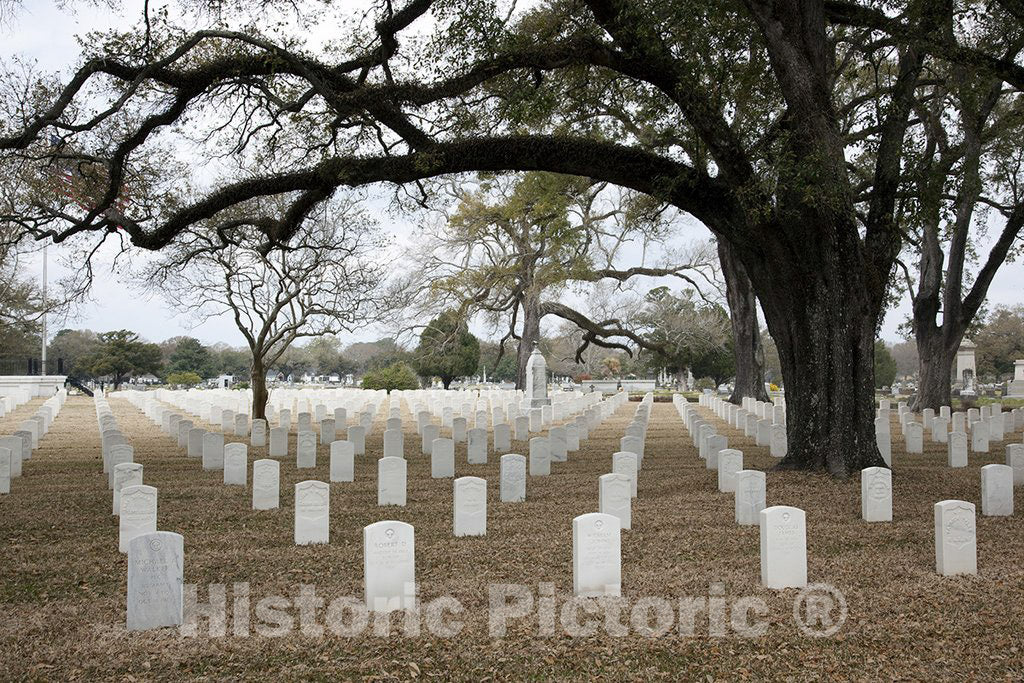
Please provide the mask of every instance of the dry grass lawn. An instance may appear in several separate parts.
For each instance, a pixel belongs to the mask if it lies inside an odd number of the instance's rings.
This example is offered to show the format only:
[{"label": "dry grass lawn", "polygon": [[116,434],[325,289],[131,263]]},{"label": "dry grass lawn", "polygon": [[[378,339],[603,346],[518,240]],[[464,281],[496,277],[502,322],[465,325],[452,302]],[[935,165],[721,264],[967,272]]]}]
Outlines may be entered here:
[{"label": "dry grass lawn", "polygon": [[[488,585],[555,583],[559,609],[572,590],[571,519],[597,508],[597,477],[610,470],[611,458],[636,403],[621,408],[565,463],[553,464],[550,478],[529,478],[526,504],[498,503],[498,458],[492,453],[488,465],[465,465],[465,443],[456,447],[457,473],[488,478],[488,536],[481,538],[452,537],[452,480],[433,480],[414,431],[405,432],[409,472],[408,507],[383,509],[376,506],[376,459],[382,449],[382,420],[367,439],[368,456],[357,458],[355,484],[332,484],[330,545],[293,546],[293,485],[305,479],[328,480],[328,449],[320,448],[316,471],[294,469],[294,454],[282,464],[281,509],[252,511],[250,488],[223,486],[221,472],[207,472],[131,404],[115,395],[109,402],[150,483],[159,489],[158,528],[185,535],[185,579],[206,596],[206,584],[249,583],[252,605],[266,596],[296,596],[300,584],[312,584],[327,602],[341,595],[363,599],[362,527],[385,518],[414,523],[421,601],[452,594],[463,605],[463,631],[453,638],[432,637],[307,635],[183,638],[175,629],[132,634],[124,631],[126,558],[117,551],[118,530],[101,465],[99,437],[92,399],[72,396],[0,507],[0,671],[2,679],[411,679],[798,679],[1021,680],[1024,676],[1024,488],[1016,491],[1017,514],[1011,518],[980,517],[980,465],[1005,461],[1005,441],[958,471],[945,467],[945,447],[928,443],[925,455],[906,456],[894,422],[894,523],[870,525],[859,520],[859,480],[835,481],[824,476],[774,472],[768,474],[768,503],[800,506],[808,512],[809,581],[831,583],[845,594],[850,616],[836,636],[820,639],[803,636],[793,620],[794,590],[777,593],[759,587],[759,530],[734,524],[732,495],[717,493],[714,473],[705,469],[671,404],[654,404],[631,531],[623,533],[622,549],[623,592],[628,603],[644,596],[708,598],[711,584],[724,583],[726,603],[749,595],[767,601],[766,633],[755,638],[710,635],[707,614],[698,614],[693,637],[674,630],[660,637],[595,635],[539,637],[536,618],[515,620],[504,639],[488,635]],[[934,574],[933,505],[950,497],[978,503],[978,577],[944,578]],[[731,446],[743,449],[746,467],[769,470],[774,462],[766,451],[718,421]],[[0,431],[7,434],[38,405],[39,400],[0,420]],[[514,441],[512,449],[525,454],[526,444]],[[265,450],[250,448],[250,463]]]}]

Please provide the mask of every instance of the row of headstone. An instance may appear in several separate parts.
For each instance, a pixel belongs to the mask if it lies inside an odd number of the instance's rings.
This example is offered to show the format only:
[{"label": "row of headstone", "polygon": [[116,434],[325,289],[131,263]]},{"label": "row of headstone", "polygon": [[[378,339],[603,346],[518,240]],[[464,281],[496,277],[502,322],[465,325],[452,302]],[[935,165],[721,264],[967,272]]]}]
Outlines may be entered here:
[{"label": "row of headstone", "polygon": [[[951,412],[950,406],[942,406],[937,414],[930,408],[922,410],[920,422],[905,402],[899,402],[897,409],[897,414],[906,452],[912,454],[923,453],[926,431],[934,443],[947,444],[947,462],[950,467],[967,467],[968,453],[989,453],[991,441],[1002,441],[1021,427],[1024,422],[1024,410],[1020,409],[1004,412],[998,403],[970,409],[965,412]],[[875,424],[876,438],[879,449],[887,464],[891,465],[891,409],[888,399],[882,399],[876,413]]]},{"label": "row of headstone", "polygon": [[[118,517],[118,548],[121,553],[128,553],[133,539],[157,531],[157,488],[143,484],[144,465],[134,462],[134,449],[127,441],[117,425],[117,421],[106,398],[101,392],[94,396],[94,405],[101,436],[103,467],[107,477],[107,485],[113,494],[112,513]],[[129,616],[130,623],[138,617]]]},{"label": "row of headstone", "polygon": [[[773,588],[802,587],[806,585],[806,521],[804,512],[796,508],[777,506],[760,510],[762,584]],[[935,504],[935,528],[936,572],[943,575],[973,574],[977,572],[975,506],[965,501],[948,500]],[[1024,482],[1024,472],[1017,474],[1024,464],[1024,444],[1012,444],[1007,450],[1007,465],[992,464],[981,467],[981,488],[982,514],[988,516],[1013,516],[1013,486]],[[881,467],[870,467],[861,472],[861,516],[867,522],[892,522],[892,470]],[[736,515],[740,524],[741,504],[739,489],[744,488],[744,481],[750,481],[752,494],[763,496],[759,505],[763,506],[764,473],[742,471],[737,474]],[[690,411],[681,406],[681,414]]]},{"label": "row of headstone", "polygon": [[[0,436],[0,494],[8,494],[11,490],[12,480],[22,477],[25,463],[32,458],[33,450],[39,446],[40,439],[47,433],[67,398],[66,390],[61,389],[41,405],[29,419],[22,421],[12,434]],[[11,406],[11,413],[30,399],[19,391],[5,397],[4,406]],[[18,396],[18,402],[13,397]]]},{"label": "row of headstone", "polygon": [[[119,393],[120,396],[128,399],[167,434],[175,438],[178,445],[186,449],[186,457],[194,458],[200,461],[203,470],[221,471],[223,484],[231,486],[246,486],[248,482],[248,448],[245,443],[237,442],[225,443],[224,434],[197,427],[183,415],[164,405],[152,395],[157,392],[145,392],[129,391]],[[250,438],[257,434],[258,429],[253,429]],[[258,426],[263,420],[256,420],[253,427]]]},{"label": "row of headstone", "polygon": [[[759,525],[761,521],[761,512],[767,508],[766,497],[766,474],[760,471],[744,469],[743,452],[734,448],[729,448],[727,437],[717,434],[715,426],[708,421],[703,419],[696,407],[686,401],[680,394],[673,398],[678,413],[683,420],[684,426],[694,437],[694,445],[698,447],[698,456],[704,459],[706,468],[716,471],[718,492],[733,494],[734,519],[737,524],[747,526]],[[731,419],[744,423],[756,419],[755,429],[770,431],[769,440],[774,443],[780,433],[783,446],[781,453],[773,446],[772,455],[778,457],[785,456],[785,434],[784,411],[780,405],[744,399],[743,407],[738,407],[710,394],[704,394],[698,402],[727,422]],[[749,409],[745,415],[736,411]]]},{"label": "row of headstone", "polygon": [[[378,504],[405,506],[407,485],[405,460],[397,456],[385,455],[378,463]],[[271,509],[279,506],[279,467],[276,462],[267,460],[254,462],[253,479],[253,508],[258,509]],[[502,458],[501,478],[502,501],[525,501],[525,458],[517,454],[508,454]],[[349,441],[336,441],[331,444],[330,481],[352,481],[354,477],[354,457],[359,449]],[[432,457],[432,473],[436,476],[454,476],[454,450],[452,440],[436,439]],[[128,398],[148,407],[147,413],[156,421],[166,424],[169,430],[181,429],[179,417],[145,395],[137,394]],[[531,444],[531,473],[537,475],[550,473],[549,437],[534,437]],[[225,483],[245,485],[244,444],[227,444],[228,450],[238,448],[242,456],[237,465],[233,467],[231,453],[226,454]],[[299,431],[297,467],[315,466],[315,441],[306,437],[307,431]],[[596,409],[595,425],[625,398],[625,394]],[[385,444],[390,430],[400,434],[401,420],[397,417],[390,417],[389,428],[385,432]],[[478,456],[470,449],[470,461],[485,461],[486,450]],[[286,438],[288,434],[271,430],[271,454],[276,453],[273,447],[276,433]],[[559,431],[555,428],[556,440]]]},{"label": "row of headstone", "polygon": [[[126,629],[134,631],[179,626],[184,623],[184,538],[179,534],[163,531],[154,531],[134,536],[128,548],[126,616]],[[367,525],[363,530],[365,608],[372,613],[415,608],[415,538],[413,525],[398,521],[386,520]],[[311,485],[323,482],[303,482],[297,485],[296,496],[297,506],[315,516],[302,522],[296,517],[296,538],[301,537],[312,544],[318,542],[324,532],[319,517],[327,503],[327,491]]]},{"label": "row of headstone", "polygon": [[[758,401],[745,397],[740,407],[712,394],[706,393],[700,396],[697,405],[705,407],[730,426],[743,431],[745,437],[753,438],[756,446],[768,447],[771,457],[783,458],[788,451],[785,417],[785,407],[780,397],[773,403]],[[673,400],[682,419],[708,469],[717,470],[717,453],[727,448],[726,436],[717,435],[717,430],[710,420],[704,419],[696,407],[687,403],[684,397],[676,393]]]},{"label": "row of headstone", "polygon": [[5,417],[32,400],[35,395],[35,387],[26,385],[5,385],[3,388],[3,395],[0,395],[0,418]]}]

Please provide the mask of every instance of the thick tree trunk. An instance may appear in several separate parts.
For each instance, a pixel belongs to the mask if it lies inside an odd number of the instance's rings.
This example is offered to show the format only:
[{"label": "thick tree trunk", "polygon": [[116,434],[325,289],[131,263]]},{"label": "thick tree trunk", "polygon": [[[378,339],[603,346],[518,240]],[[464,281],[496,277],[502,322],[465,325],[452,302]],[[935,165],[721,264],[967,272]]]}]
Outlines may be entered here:
[{"label": "thick tree trunk", "polygon": [[251,368],[251,375],[250,382],[253,400],[252,405],[252,419],[266,419],[266,406],[269,395],[266,382],[266,369],[261,358],[254,352],[253,357],[254,359]]},{"label": "thick tree trunk", "polygon": [[452,381],[453,381],[454,377],[447,376],[440,376],[442,382],[444,390],[448,390]]},{"label": "thick tree trunk", "polygon": [[732,250],[724,240],[718,240],[718,253],[725,284],[733,337],[735,362],[735,375],[734,390],[728,401],[739,405],[743,398],[750,397],[767,402],[769,398],[764,386],[764,360],[757,315],[757,300],[745,268],[733,255]]},{"label": "thick tree trunk", "polygon": [[876,445],[874,426],[874,339],[878,314],[867,299],[857,268],[836,259],[807,255],[807,268],[773,275],[774,281],[760,297],[770,331],[778,346],[785,384],[787,419],[788,452],[778,467],[797,469],[826,469],[835,476],[844,477],[870,466],[885,466]]},{"label": "thick tree trunk", "polygon": [[516,388],[522,390],[526,388],[526,366],[533,349],[534,342],[540,342],[540,298],[538,293],[528,293],[523,300],[523,326],[517,354],[517,369]]},{"label": "thick tree trunk", "polygon": [[957,335],[955,340],[949,340],[943,332],[944,328],[934,327],[930,330],[919,328],[915,333],[919,357],[919,381],[916,397],[911,407],[912,411],[919,412],[929,407],[937,412],[943,406],[951,406],[951,378],[953,365],[962,335]]}]

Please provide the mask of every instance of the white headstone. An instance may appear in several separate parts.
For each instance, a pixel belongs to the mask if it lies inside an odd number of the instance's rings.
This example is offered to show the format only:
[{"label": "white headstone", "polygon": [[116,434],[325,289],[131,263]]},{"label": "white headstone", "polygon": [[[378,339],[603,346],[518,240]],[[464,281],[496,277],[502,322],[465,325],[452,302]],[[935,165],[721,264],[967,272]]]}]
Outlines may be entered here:
[{"label": "white headstone", "polygon": [[407,497],[407,462],[404,458],[390,457],[383,457],[378,462],[378,506],[392,505],[405,506]]},{"label": "white headstone", "polygon": [[254,447],[262,447],[266,445],[267,429],[267,423],[265,419],[253,419],[250,434],[250,444]]},{"label": "white headstone", "polygon": [[8,448],[0,447],[0,494],[10,494],[11,469],[11,459],[12,451]]},{"label": "white headstone", "polygon": [[995,464],[989,464],[981,467],[981,482],[982,516],[1013,516],[1014,506],[1013,477],[1013,470],[1009,465]]},{"label": "white headstone", "polygon": [[335,442],[337,435],[336,436],[335,420],[332,418],[325,418],[320,421],[320,444],[329,444]]},{"label": "white headstone", "polygon": [[354,481],[354,450],[351,443],[346,441],[337,440],[331,443],[330,452],[330,473],[329,477],[331,482],[350,482]]},{"label": "white headstone", "polygon": [[765,587],[775,589],[794,588],[804,588],[807,584],[806,532],[805,513],[802,509],[786,506],[772,506],[760,511],[760,534],[761,582]]},{"label": "white headstone", "polygon": [[511,450],[511,428],[509,424],[505,423],[495,423],[493,430],[493,445],[495,453],[505,453]]},{"label": "white headstone", "polygon": [[621,596],[621,556],[620,539],[621,535],[619,519],[611,515],[600,513],[589,513],[575,517],[572,524],[573,532],[573,576],[574,596],[581,597]]},{"label": "white headstone", "polygon": [[862,520],[870,522],[887,522],[892,521],[892,478],[890,469],[881,467],[870,467],[861,470],[861,498]]},{"label": "white headstone", "polygon": [[455,476],[455,466],[454,443],[450,438],[436,438],[432,444],[431,453],[431,474],[432,478],[450,478]]},{"label": "white headstone", "polygon": [[949,432],[948,439],[948,467],[961,468],[968,466],[968,438],[966,433],[957,431]]},{"label": "white headstone", "polygon": [[977,421],[971,427],[971,450],[976,453],[987,453],[989,448],[989,427],[987,421]]},{"label": "white headstone", "polygon": [[526,475],[527,465],[525,456],[517,454],[507,454],[500,457],[500,497],[502,502],[523,502],[526,498]]},{"label": "white headstone", "polygon": [[421,450],[424,455],[432,455],[433,442],[440,437],[440,426],[433,424],[426,424],[423,428],[421,436]]},{"label": "white headstone", "polygon": [[905,429],[905,448],[907,453],[916,454],[923,453],[923,433],[924,429],[922,423],[912,422],[907,422]]},{"label": "white headstone", "polygon": [[574,424],[570,424],[566,426],[566,436],[567,450],[570,452],[577,452],[580,448],[579,428]]},{"label": "white headstone", "polygon": [[524,441],[528,439],[530,430],[529,421],[529,416],[517,416],[514,420],[514,439],[517,441]]},{"label": "white headstone", "polygon": [[10,450],[10,478],[16,478],[21,475],[23,458],[24,442],[20,436],[0,436],[0,448],[4,448]]},{"label": "white headstone", "polygon": [[221,424],[223,433],[230,435],[234,435],[235,429],[235,412],[232,410],[222,410]]},{"label": "white headstone", "polygon": [[599,512],[619,518],[621,529],[631,530],[632,479],[627,475],[615,473],[610,473],[599,476]]},{"label": "white headstone", "polygon": [[754,526],[760,524],[760,513],[766,506],[766,476],[764,472],[755,470],[739,470],[735,476],[735,485],[734,508],[735,520],[737,524]]},{"label": "white headstone", "polygon": [[889,431],[881,432],[876,432],[876,443],[883,461],[890,466],[892,465],[892,450],[891,435]]},{"label": "white headstone", "polygon": [[126,627],[128,631],[137,631],[182,625],[183,619],[184,541],[180,534],[162,531],[155,531],[137,535],[128,543],[127,586],[127,612]]},{"label": "white headstone", "polygon": [[477,477],[468,476],[455,479],[454,484],[453,527],[455,536],[467,536],[486,535],[487,507],[487,483],[485,479]]},{"label": "white headstone", "polygon": [[188,435],[194,425],[192,421],[188,420],[180,420],[177,424],[177,446],[187,448],[188,444]]},{"label": "white headstone", "polygon": [[630,485],[631,497],[637,497],[638,483],[638,458],[636,454],[631,452],[619,452],[613,454],[611,472],[627,476],[630,480]]},{"label": "white headstone", "polygon": [[353,444],[354,452],[355,455],[365,455],[365,442],[366,428],[361,425],[351,425],[347,431],[347,440]]},{"label": "white headstone", "polygon": [[248,467],[247,446],[243,443],[230,443],[225,445],[224,450],[224,464],[223,483],[226,485],[238,485],[245,486],[247,483],[247,471]]},{"label": "white headstone", "polygon": [[644,453],[644,442],[642,437],[631,436],[625,436],[620,439],[620,443],[619,452],[632,452],[637,454],[638,458],[638,468],[642,470]]},{"label": "white headstone", "polygon": [[786,426],[782,424],[773,424],[770,428],[770,456],[778,458],[782,458],[786,456],[788,449]]},{"label": "white headstone", "polygon": [[567,457],[568,447],[565,427],[560,426],[550,428],[548,436],[552,462],[567,462]]},{"label": "white headstone", "polygon": [[297,435],[297,444],[296,469],[311,468],[316,468],[317,442],[317,438],[316,433],[310,430],[300,430]]},{"label": "white headstone", "polygon": [[135,485],[121,488],[120,497],[119,534],[119,550],[123,553],[127,553],[129,541],[139,535],[156,531],[157,519],[157,488],[146,485]]},{"label": "white headstone", "polygon": [[467,431],[468,442],[467,451],[467,462],[470,464],[486,464],[487,460],[487,456],[488,438],[486,429],[482,428],[474,428]]},{"label": "white headstone", "polygon": [[529,440],[529,472],[530,476],[546,476],[550,475],[550,453],[548,441],[547,437],[534,437]]},{"label": "white headstone", "polygon": [[206,432],[203,437],[202,456],[202,465],[204,470],[222,470],[224,466],[224,434],[215,432]]},{"label": "white headstone", "polygon": [[295,485],[295,502],[294,541],[296,545],[319,544],[325,544],[329,542],[329,483],[313,480],[300,482]]},{"label": "white headstone", "polygon": [[364,579],[366,608],[370,611],[387,612],[394,610],[415,608],[415,546],[413,525],[398,521],[382,521],[363,527],[364,550]]},{"label": "white headstone", "polygon": [[383,436],[383,453],[384,457],[395,457],[404,458],[404,441],[402,431],[395,429],[385,429]]},{"label": "white headstone", "polygon": [[466,418],[461,416],[453,418],[452,429],[452,440],[456,443],[461,443],[465,442],[467,437],[466,435],[468,427]]},{"label": "white headstone", "polygon": [[957,500],[945,500],[935,504],[934,511],[936,572],[944,576],[977,573],[976,520],[975,506],[968,502]]},{"label": "white headstone", "polygon": [[286,457],[288,454],[288,429],[285,427],[270,428],[269,451],[270,457]]},{"label": "white headstone", "polygon": [[1009,444],[1007,447],[1006,460],[1006,464],[1012,468],[1014,486],[1019,486],[1024,485],[1024,444]]},{"label": "white headstone", "polygon": [[109,462],[111,468],[108,477],[108,486],[112,491],[114,487],[114,469],[118,464],[130,463],[134,461],[134,451],[132,446],[127,444],[115,444],[110,447]]},{"label": "white headstone", "polygon": [[143,465],[139,463],[129,462],[117,464],[113,470],[114,479],[113,500],[113,515],[120,515],[120,493],[125,487],[143,484]]},{"label": "white headstone", "polygon": [[272,459],[258,459],[253,464],[253,475],[252,508],[257,510],[279,509],[280,475],[280,461]]},{"label": "white headstone", "polygon": [[743,455],[741,451],[734,449],[726,449],[719,452],[718,457],[718,487],[720,492],[735,492],[736,482],[736,473],[743,469]]},{"label": "white headstone", "polygon": [[203,451],[203,438],[206,433],[205,429],[195,427],[189,430],[187,441],[187,456],[192,457],[201,458]]}]

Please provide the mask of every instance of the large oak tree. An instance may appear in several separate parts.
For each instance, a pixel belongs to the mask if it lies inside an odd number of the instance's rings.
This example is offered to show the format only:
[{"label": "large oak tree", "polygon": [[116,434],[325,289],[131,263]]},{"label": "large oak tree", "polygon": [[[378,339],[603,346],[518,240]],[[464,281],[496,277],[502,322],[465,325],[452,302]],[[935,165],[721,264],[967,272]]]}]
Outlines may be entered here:
[{"label": "large oak tree", "polygon": [[[40,237],[61,241],[79,234],[123,229],[137,247],[160,250],[197,222],[231,220],[230,208],[259,196],[282,195],[291,205],[280,217],[254,225],[273,241],[285,241],[307,214],[340,187],[384,182],[410,186],[424,178],[475,171],[548,171],[582,176],[634,189],[692,214],[726,242],[748,276],[781,359],[787,395],[789,450],[782,466],[825,469],[839,476],[881,462],[874,440],[873,341],[903,235],[896,216],[908,136],[923,81],[934,77],[931,63],[950,62],[992,74],[1016,89],[1024,85],[1024,69],[1004,54],[1020,30],[1018,7],[1009,0],[981,3],[989,18],[951,3],[914,1],[877,4],[815,0],[752,0],[712,3],[683,0],[554,0],[519,14],[487,1],[412,0],[384,3],[373,27],[343,28],[328,48],[303,45],[299,35],[281,39],[222,27],[192,32],[155,22],[144,34],[115,36],[87,55],[75,75],[49,97],[33,96],[0,131],[0,148],[18,173],[71,150],[88,169],[91,205],[52,208],[30,193],[9,219]],[[252,171],[193,196],[183,195],[135,207],[123,197],[129,179],[135,196],[144,196],[149,174],[133,174],[149,154],[168,148],[175,135],[202,141],[211,154],[228,154]],[[973,35],[998,21],[1007,27],[994,41],[976,45]],[[663,144],[656,135],[662,128],[686,144]],[[593,96],[565,97],[583,81]],[[623,110],[597,125],[602,110]],[[631,130],[622,120],[645,122]],[[53,146],[53,136],[73,144]]]}]

